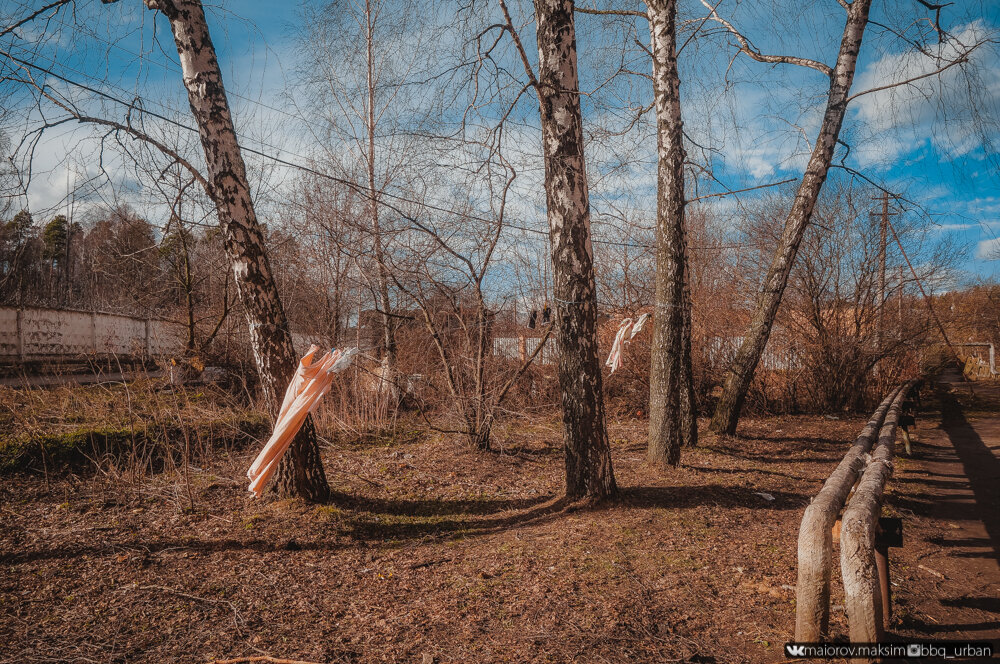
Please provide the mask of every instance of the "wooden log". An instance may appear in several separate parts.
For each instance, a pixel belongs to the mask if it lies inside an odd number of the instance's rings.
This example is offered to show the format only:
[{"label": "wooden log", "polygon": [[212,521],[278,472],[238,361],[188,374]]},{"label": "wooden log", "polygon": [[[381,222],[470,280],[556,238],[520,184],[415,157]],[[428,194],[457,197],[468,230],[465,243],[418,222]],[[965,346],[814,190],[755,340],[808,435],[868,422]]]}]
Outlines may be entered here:
[{"label": "wooden log", "polygon": [[866,454],[870,451],[888,410],[901,391],[897,386],[886,398],[877,409],[843,459],[826,481],[818,494],[806,509],[801,523],[798,542],[798,576],[796,588],[796,617],[795,640],[799,642],[815,642],[828,632],[830,603],[830,583],[833,554],[833,528],[849,494],[865,465]]},{"label": "wooden log", "polygon": [[870,462],[865,469],[857,488],[843,515],[840,548],[842,573],[845,591],[845,604],[849,627],[849,637],[852,642],[878,642],[884,639],[882,598],[875,556],[875,536],[885,485],[892,473],[896,432],[903,402],[914,384],[911,380],[899,391],[886,415]]}]

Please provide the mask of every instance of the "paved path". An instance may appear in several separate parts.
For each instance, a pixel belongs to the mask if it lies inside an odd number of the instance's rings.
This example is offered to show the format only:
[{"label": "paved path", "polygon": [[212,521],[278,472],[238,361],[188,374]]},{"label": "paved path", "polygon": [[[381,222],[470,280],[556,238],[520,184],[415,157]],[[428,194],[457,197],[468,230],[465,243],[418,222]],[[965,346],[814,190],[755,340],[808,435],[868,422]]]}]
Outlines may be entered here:
[{"label": "paved path", "polygon": [[966,384],[956,371],[942,376],[925,406],[923,417],[918,417],[917,443],[911,460],[901,454],[895,479],[890,483],[892,494],[891,504],[904,519],[904,548],[890,553],[898,572],[893,574],[899,592],[897,634],[926,639],[960,639],[991,640],[1000,646],[1000,388]]}]

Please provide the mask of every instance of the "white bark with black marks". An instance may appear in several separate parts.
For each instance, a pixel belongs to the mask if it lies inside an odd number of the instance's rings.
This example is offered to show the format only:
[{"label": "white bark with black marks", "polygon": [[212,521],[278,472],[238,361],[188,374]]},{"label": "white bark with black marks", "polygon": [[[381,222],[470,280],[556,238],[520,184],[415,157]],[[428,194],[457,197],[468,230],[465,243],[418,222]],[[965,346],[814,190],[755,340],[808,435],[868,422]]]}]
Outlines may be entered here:
[{"label": "white bark with black marks", "polygon": [[657,122],[658,163],[657,236],[654,321],[650,375],[650,413],[648,455],[650,461],[675,465],[679,463],[682,444],[693,445],[697,434],[695,419],[690,351],[690,298],[686,286],[687,264],[684,211],[684,153],[676,36],[676,0],[647,0],[647,13],[651,36],[651,50],[653,58],[653,83]]},{"label": "white bark with black marks", "polygon": [[559,353],[558,371],[561,389],[566,461],[566,495],[569,500],[605,498],[617,493],[605,423],[601,368],[596,339],[596,296],[591,238],[589,198],[585,162],[572,0],[539,0],[535,3],[539,60],[537,88],[540,106],[545,169],[545,180]]},{"label": "white bark with black marks", "polygon": [[797,193],[786,219],[783,231],[757,298],[750,325],[727,373],[724,388],[711,423],[712,430],[729,435],[735,434],[740,413],[755,371],[768,340],[794,260],[829,170],[845,115],[863,36],[872,0],[856,0],[848,6],[846,23],[836,65],[830,73],[830,84],[825,112],[819,133]]},{"label": "white bark with black marks", "polygon": [[[200,0],[145,0],[146,6],[165,15],[170,23],[178,53],[191,110],[197,124],[206,159],[209,192],[216,207],[239,298],[246,313],[251,343],[265,398],[274,415],[297,365],[292,340],[269,263],[262,231],[255,214],[245,168],[227,100],[219,67]],[[285,495],[294,495],[317,501],[325,500],[330,493],[322,465],[311,420],[307,420],[282,462],[278,475],[278,490]]]}]

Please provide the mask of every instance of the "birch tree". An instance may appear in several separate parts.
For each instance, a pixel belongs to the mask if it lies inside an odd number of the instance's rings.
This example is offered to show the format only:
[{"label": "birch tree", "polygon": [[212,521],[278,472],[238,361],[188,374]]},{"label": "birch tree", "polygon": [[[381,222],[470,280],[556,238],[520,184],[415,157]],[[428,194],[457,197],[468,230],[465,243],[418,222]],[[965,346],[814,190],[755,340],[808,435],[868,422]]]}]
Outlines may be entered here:
[{"label": "birch tree", "polygon": [[[784,222],[784,227],[757,295],[748,329],[725,377],[724,389],[711,423],[712,431],[730,435],[735,432],[739,416],[756,368],[767,343],[798,250],[831,165],[849,103],[860,95],[905,85],[936,75],[957,64],[968,61],[968,57],[982,42],[960,49],[950,57],[938,56],[935,69],[909,79],[851,94],[859,52],[869,19],[871,0],[838,0],[847,15],[836,62],[833,67],[819,61],[797,56],[762,53],[706,0],[700,0],[709,11],[709,18],[719,24],[736,41],[740,53],[762,63],[802,66],[820,72],[830,80],[822,122],[796,195]],[[942,40],[946,37],[939,25],[939,15],[931,24]],[[917,0],[922,5],[939,13],[943,5],[932,5],[922,0]],[[918,44],[907,42],[920,49]]]},{"label": "birch tree", "polygon": [[[16,199],[19,195],[19,184],[16,170],[10,162],[8,157],[11,146],[9,136],[0,127],[0,218],[6,218]],[[4,120],[5,111],[0,110],[0,123]]]},{"label": "birch tree", "polygon": [[559,352],[558,371],[561,392],[566,466],[566,495],[569,500],[606,498],[617,492],[605,422],[601,372],[596,333],[597,307],[591,235],[590,208],[585,159],[579,87],[573,0],[536,0],[535,5],[536,32],[538,52],[538,77],[533,71],[504,1],[500,0],[507,30],[514,41],[526,72],[539,100],[544,160],[544,175]]},{"label": "birch tree", "polygon": [[422,114],[426,112],[416,90],[426,90],[427,86],[415,87],[411,79],[424,68],[430,53],[423,42],[435,36],[432,17],[420,15],[419,7],[408,2],[391,4],[385,0],[352,0],[332,11],[326,4],[307,8],[304,14],[308,27],[301,41],[304,62],[300,67],[300,94],[308,100],[307,111],[319,121],[311,124],[321,130],[311,132],[319,149],[318,166],[354,183],[354,190],[365,197],[367,211],[358,217],[372,252],[363,262],[378,316],[383,355],[380,387],[392,401],[399,402],[396,375],[398,368],[396,331],[401,319],[393,313],[394,303],[389,253],[393,235],[399,230],[391,206],[399,201],[392,194],[410,174],[419,155],[412,136]]},{"label": "birch tree", "polygon": [[650,411],[648,456],[651,461],[674,465],[679,464],[681,443],[694,444],[697,435],[691,365],[691,322],[689,290],[686,285],[687,260],[684,215],[685,204],[684,181],[684,152],[676,38],[676,0],[647,0],[647,14],[651,36],[651,49],[653,61],[653,84],[657,123],[658,168],[657,180],[656,263],[653,342],[651,348],[650,387]]},{"label": "birch tree", "polygon": [[732,435],[735,431],[740,412],[755,370],[766,345],[798,249],[830,167],[845,114],[858,56],[872,0],[857,0],[845,5],[847,17],[836,64],[833,68],[823,63],[799,57],[779,55],[764,55],[753,49],[744,37],[703,0],[713,19],[723,25],[739,42],[741,52],[763,62],[801,65],[819,71],[829,78],[830,84],[822,124],[800,185],[791,208],[786,218],[783,231],[758,295],[749,327],[726,375],[724,389],[711,423],[713,431]]},{"label": "birch tree", "polygon": [[[177,49],[191,110],[197,124],[206,161],[208,190],[216,206],[227,253],[231,262],[237,293],[247,317],[251,343],[265,398],[271,410],[275,414],[285,389],[296,368],[296,359],[288,326],[272,273],[261,227],[256,218],[245,167],[232,119],[219,66],[200,0],[144,0],[148,8],[161,13],[169,20]],[[321,502],[329,496],[329,488],[321,462],[313,423],[308,419],[282,463],[277,480],[279,493]]]}]

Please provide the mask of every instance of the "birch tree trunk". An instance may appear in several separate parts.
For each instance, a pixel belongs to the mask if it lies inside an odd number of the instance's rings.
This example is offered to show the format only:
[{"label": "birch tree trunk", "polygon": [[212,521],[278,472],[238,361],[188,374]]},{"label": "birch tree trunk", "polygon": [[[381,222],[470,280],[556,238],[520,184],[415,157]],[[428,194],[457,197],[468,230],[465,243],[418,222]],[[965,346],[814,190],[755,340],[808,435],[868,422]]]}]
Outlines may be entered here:
[{"label": "birch tree trunk", "polygon": [[676,46],[676,0],[647,0],[647,9],[653,59],[653,85],[657,118],[658,172],[656,272],[653,340],[651,350],[648,459],[653,462],[678,465],[682,443],[691,442],[697,431],[690,426],[693,419],[690,356],[690,321],[688,292],[685,286],[686,254],[684,231],[684,155]]},{"label": "birch tree trunk", "polygon": [[[197,123],[205,155],[212,198],[216,206],[227,254],[231,262],[238,294],[247,316],[251,343],[265,398],[271,411],[275,413],[297,365],[291,337],[269,263],[262,231],[255,214],[245,170],[223,84],[221,73],[200,0],[144,0],[147,8],[162,12],[170,22],[181,65],[191,110]],[[280,494],[321,501],[329,497],[329,487],[323,470],[312,421],[308,419],[293,442],[280,467],[277,481]]]},{"label": "birch tree trunk", "polygon": [[734,434],[742,407],[756,368],[767,342],[797,252],[830,166],[845,114],[858,56],[872,0],[855,0],[847,10],[847,20],[835,67],[831,73],[827,104],[820,131],[796,196],[785,222],[784,229],[758,296],[750,325],[727,373],[723,392],[711,422],[711,430],[730,435]]},{"label": "birch tree trunk", "polygon": [[680,377],[681,389],[680,396],[681,418],[681,441],[683,447],[695,447],[698,443],[697,414],[697,405],[694,384],[692,352],[692,310],[693,306],[689,283],[690,275],[690,267],[688,261],[686,232],[685,232],[682,263],[684,268],[683,277],[684,288],[683,305],[683,326],[681,336],[681,356]]},{"label": "birch tree trunk", "polygon": [[590,228],[589,196],[585,165],[572,0],[537,0],[535,4],[539,61],[537,89],[539,95],[545,170],[545,180],[559,353],[558,371],[561,389],[566,461],[566,495],[570,501],[583,498],[600,499],[617,493],[605,423],[601,371],[596,340],[596,296]]},{"label": "birch tree trunk", "polygon": [[375,104],[377,82],[374,23],[375,13],[371,0],[365,1],[366,76],[367,90],[367,101],[365,122],[367,135],[367,169],[369,196],[377,271],[378,305],[381,315],[384,350],[383,364],[379,387],[379,394],[387,393],[393,401],[398,401],[399,395],[396,378],[396,343],[388,285],[389,281],[388,270],[386,264],[378,204],[378,190],[376,184],[376,166],[375,143],[377,124]]}]

